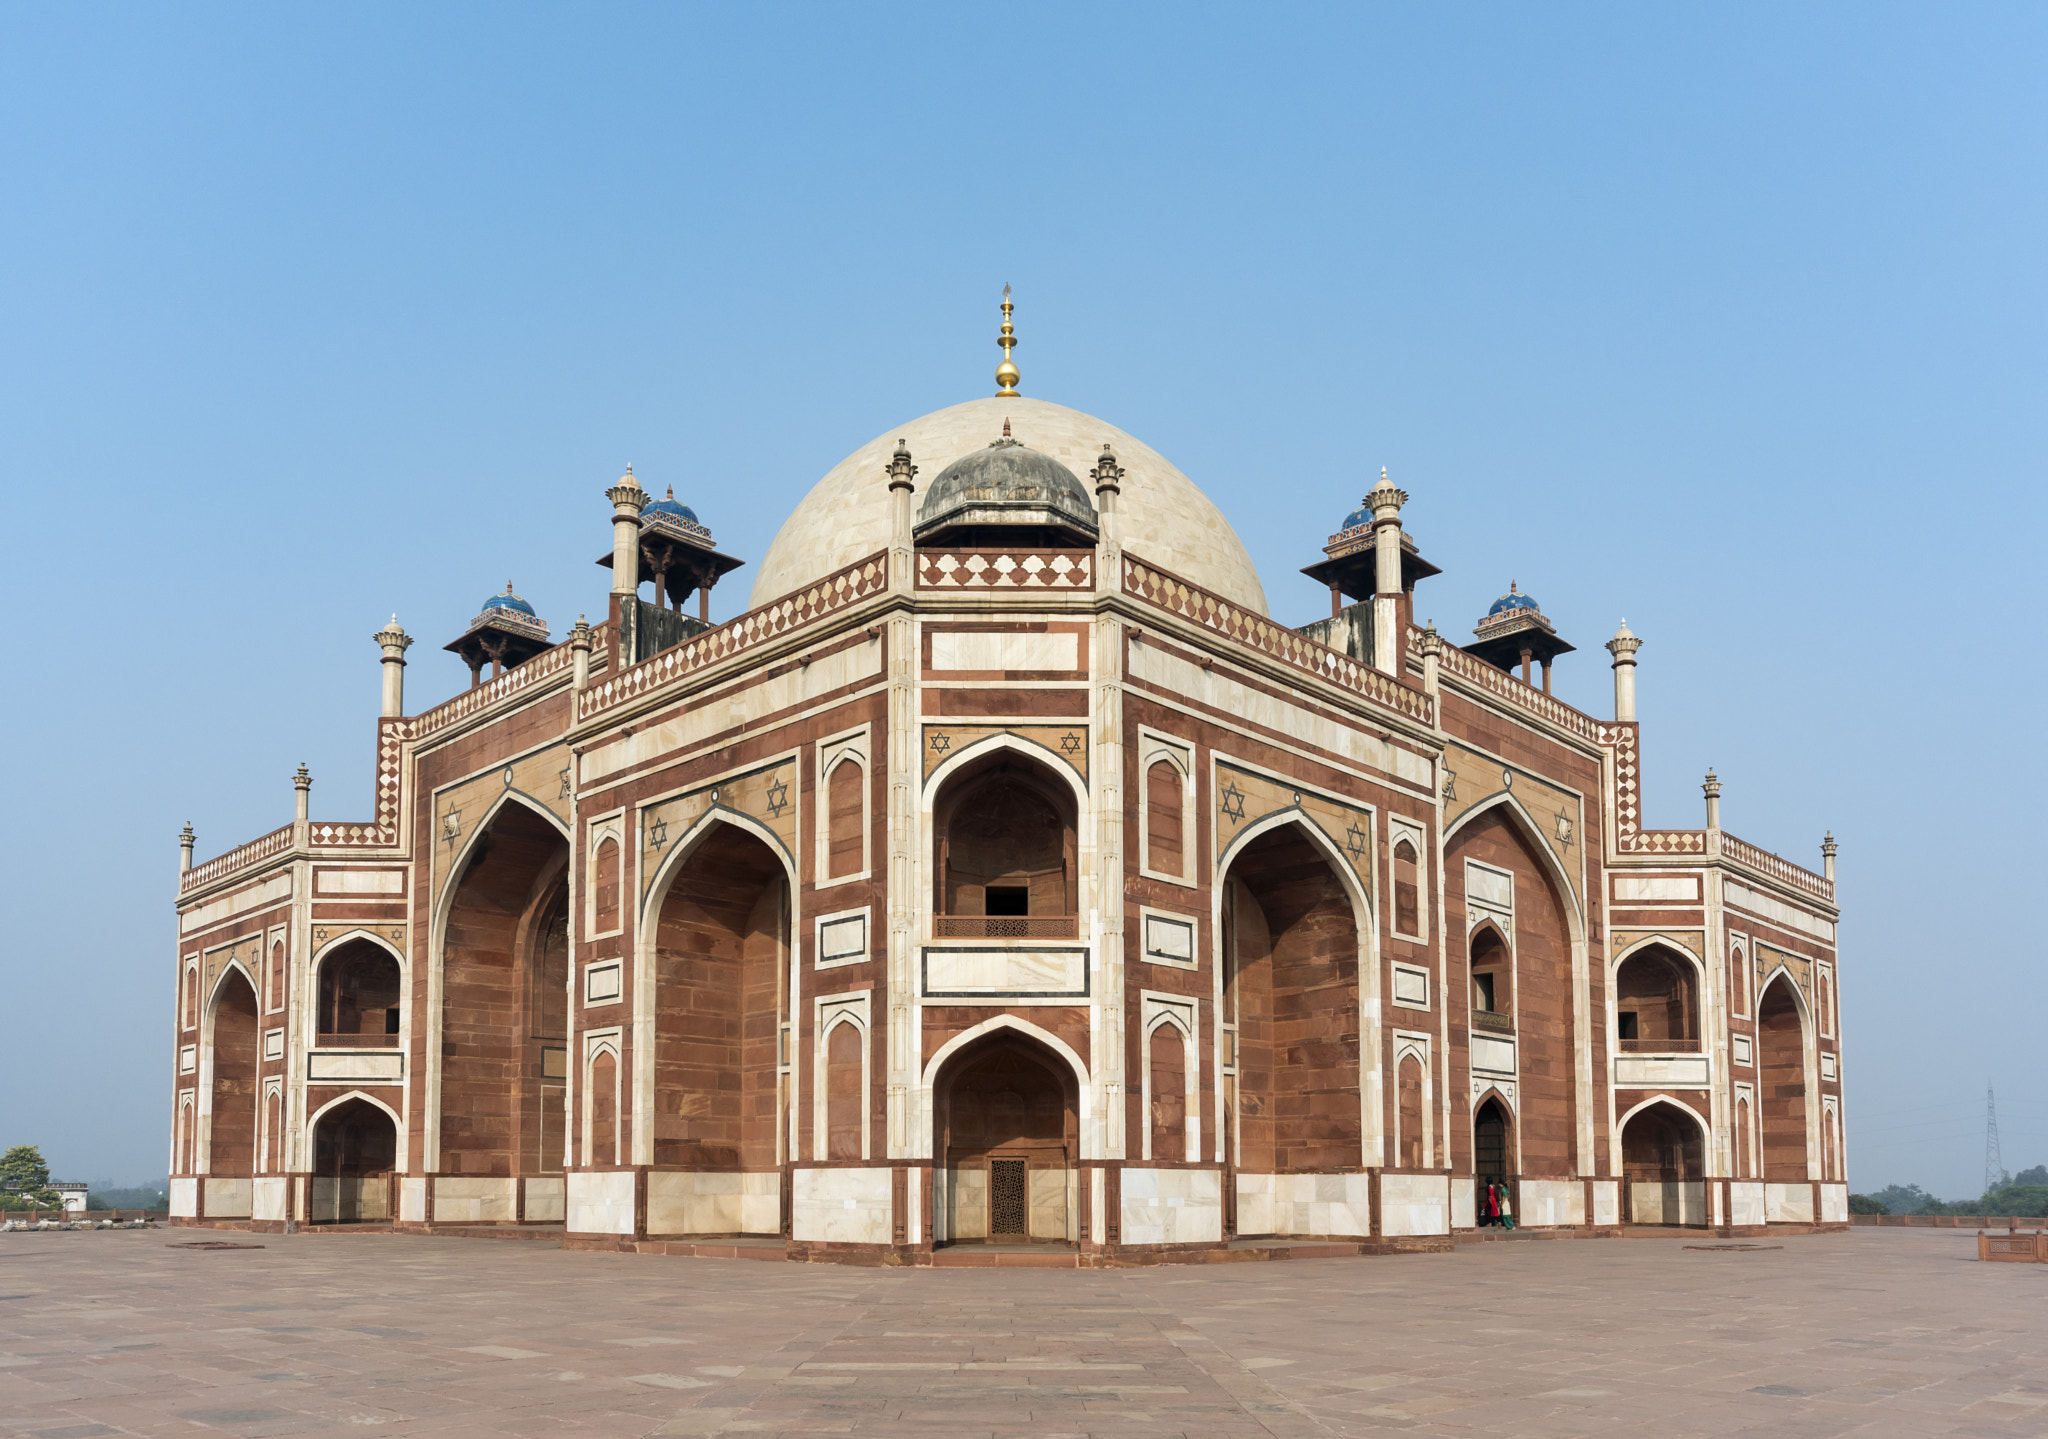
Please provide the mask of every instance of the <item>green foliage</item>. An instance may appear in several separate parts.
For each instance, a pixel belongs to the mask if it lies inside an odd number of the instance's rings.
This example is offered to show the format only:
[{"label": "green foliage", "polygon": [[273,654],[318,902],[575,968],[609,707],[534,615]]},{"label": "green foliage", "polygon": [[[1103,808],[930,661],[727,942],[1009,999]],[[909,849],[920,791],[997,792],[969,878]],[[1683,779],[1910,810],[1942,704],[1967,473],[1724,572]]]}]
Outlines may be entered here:
[{"label": "green foliage", "polygon": [[36,1145],[15,1145],[0,1155],[0,1184],[6,1184],[23,1191],[40,1190],[48,1186],[50,1178],[48,1166]]},{"label": "green foliage", "polygon": [[2011,1184],[2021,1186],[2048,1186],[2048,1165],[2038,1165],[2012,1176]]},{"label": "green foliage", "polygon": [[1867,1195],[1853,1194],[1848,1197],[1848,1210],[1853,1215],[1885,1215],[1891,1212],[1884,1203]]},{"label": "green foliage", "polygon": [[2022,1183],[2016,1181],[1986,1193],[1971,1212],[1988,1216],[2031,1217],[2048,1217],[2048,1183]]},{"label": "green foliage", "polygon": [[61,1199],[49,1187],[49,1168],[36,1145],[15,1145],[0,1155],[0,1183],[12,1192],[0,1193],[0,1209],[12,1210],[61,1208]]}]

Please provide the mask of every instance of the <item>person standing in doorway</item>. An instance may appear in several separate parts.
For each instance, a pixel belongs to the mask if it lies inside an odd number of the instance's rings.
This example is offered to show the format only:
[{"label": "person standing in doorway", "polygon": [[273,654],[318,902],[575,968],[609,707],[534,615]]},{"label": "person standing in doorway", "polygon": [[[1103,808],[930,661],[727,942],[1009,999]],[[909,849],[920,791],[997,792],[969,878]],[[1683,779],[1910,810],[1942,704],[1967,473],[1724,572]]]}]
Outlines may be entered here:
[{"label": "person standing in doorway", "polygon": [[1508,1187],[1504,1183],[1498,1186],[1497,1194],[1498,1222],[1506,1229],[1512,1231],[1515,1226],[1511,1197]]}]

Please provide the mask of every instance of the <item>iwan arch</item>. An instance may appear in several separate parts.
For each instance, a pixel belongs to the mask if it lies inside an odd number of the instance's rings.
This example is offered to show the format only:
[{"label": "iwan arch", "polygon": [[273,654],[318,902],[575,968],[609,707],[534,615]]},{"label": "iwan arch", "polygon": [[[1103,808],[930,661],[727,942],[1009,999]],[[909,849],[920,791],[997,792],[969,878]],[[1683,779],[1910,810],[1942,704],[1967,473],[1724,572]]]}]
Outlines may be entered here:
[{"label": "iwan arch", "polygon": [[573,1245],[942,1264],[1029,1250],[1039,1262],[1126,1263],[1318,1241],[1360,1252],[1437,1247],[1476,1222],[1487,1184],[1507,1187],[1522,1225],[1600,1233],[1634,1225],[1799,1229],[1846,1220],[1832,841],[1816,874],[1725,834],[1709,775],[1704,829],[1643,828],[1633,634],[1613,637],[1614,715],[1587,716],[1549,694],[1550,664],[1572,649],[1514,586],[1462,646],[1413,621],[1415,586],[1436,572],[1401,526],[1408,497],[1383,476],[1304,572],[1331,592],[1332,617],[1296,631],[1268,621],[1262,583],[1223,516],[1160,454],[1097,418],[1019,395],[1007,360],[1000,393],[891,428],[855,452],[802,499],[761,563],[748,611],[712,626],[705,595],[735,567],[691,509],[627,476],[610,488],[609,610],[560,641],[509,587],[453,643],[474,683],[440,706],[405,713],[405,633],[386,627],[373,817],[316,823],[303,770],[291,824],[196,867],[187,830],[180,893],[172,1159],[174,1212],[196,1224],[558,1227]]}]

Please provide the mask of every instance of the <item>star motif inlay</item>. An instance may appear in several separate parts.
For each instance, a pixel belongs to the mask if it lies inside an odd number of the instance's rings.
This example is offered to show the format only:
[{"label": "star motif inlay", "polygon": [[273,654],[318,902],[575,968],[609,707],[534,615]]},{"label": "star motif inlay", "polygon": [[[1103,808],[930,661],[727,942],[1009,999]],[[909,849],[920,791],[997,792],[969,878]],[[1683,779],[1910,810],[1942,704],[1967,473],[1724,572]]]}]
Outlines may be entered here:
[{"label": "star motif inlay", "polygon": [[1220,795],[1222,812],[1234,825],[1242,822],[1245,817],[1243,792],[1235,785],[1234,781],[1227,781]]},{"label": "star motif inlay", "polygon": [[1561,811],[1556,815],[1556,838],[1560,844],[1568,847],[1573,844],[1573,822],[1568,815]]},{"label": "star motif inlay", "polygon": [[929,742],[930,748],[934,754],[944,754],[950,749],[950,736],[940,732],[935,732],[930,735]]},{"label": "star motif inlay", "polygon": [[1363,858],[1369,846],[1369,836],[1354,821],[1346,830],[1346,848],[1355,861]]},{"label": "star motif inlay", "polygon": [[1059,742],[1059,748],[1063,754],[1073,755],[1081,752],[1083,745],[1083,739],[1078,733],[1068,732],[1062,736]]},{"label": "star motif inlay", "polygon": [[563,800],[572,799],[571,766],[565,766],[559,773],[560,787],[558,797]]},{"label": "star motif inlay", "polygon": [[766,805],[771,817],[778,818],[787,805],[787,785],[778,777],[771,782],[766,792]]},{"label": "star motif inlay", "polygon": [[1457,802],[1457,796],[1455,784],[1456,776],[1454,772],[1446,768],[1444,772],[1445,776],[1442,797],[1445,802]]},{"label": "star motif inlay", "polygon": [[442,838],[452,846],[460,838],[462,831],[460,821],[461,812],[459,808],[451,808],[442,817]]},{"label": "star motif inlay", "polygon": [[667,834],[666,822],[664,817],[657,816],[650,819],[646,827],[647,842],[650,848],[658,849],[665,845]]}]

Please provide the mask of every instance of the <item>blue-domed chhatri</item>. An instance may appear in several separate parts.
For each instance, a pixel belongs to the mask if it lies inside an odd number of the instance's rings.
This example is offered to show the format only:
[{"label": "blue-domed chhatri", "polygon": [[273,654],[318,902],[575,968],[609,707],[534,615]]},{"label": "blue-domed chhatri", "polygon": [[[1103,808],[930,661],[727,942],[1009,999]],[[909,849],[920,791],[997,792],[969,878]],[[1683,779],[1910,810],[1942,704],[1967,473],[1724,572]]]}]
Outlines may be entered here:
[{"label": "blue-domed chhatri", "polygon": [[[676,498],[670,485],[661,499],[646,501],[639,509],[637,590],[639,581],[653,582],[652,612],[667,612],[671,617],[640,623],[637,610],[625,622],[634,636],[633,653],[640,659],[709,625],[708,594],[719,578],[745,562],[716,552],[712,532],[702,523],[694,509]],[[619,486],[622,493],[641,494],[630,464]],[[699,615],[692,621],[682,614],[683,604],[694,591],[699,597]],[[608,553],[596,562],[608,568],[616,566],[616,553]]]},{"label": "blue-domed chhatri", "polygon": [[443,648],[461,656],[470,668],[473,687],[481,683],[484,663],[490,663],[493,678],[551,647],[548,626],[508,580],[504,593],[489,596],[463,635]]},{"label": "blue-domed chhatri", "polygon": [[1513,671],[1519,662],[1523,682],[1531,682],[1531,664],[1541,664],[1541,686],[1547,694],[1551,689],[1550,663],[1558,655],[1575,649],[1558,636],[1534,597],[1518,590],[1518,583],[1511,581],[1510,590],[1496,599],[1475,629],[1476,642],[1465,647],[1467,651],[1503,670]]}]

